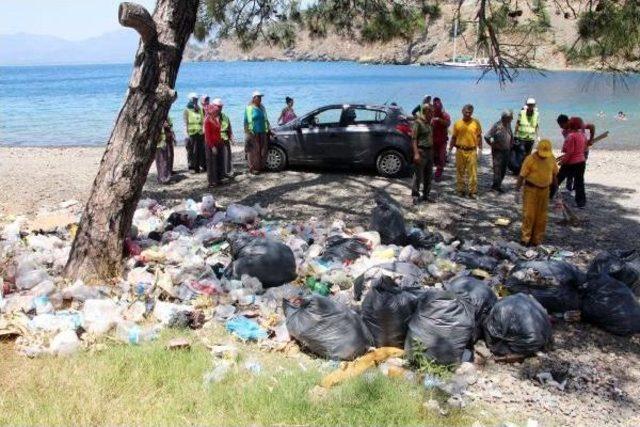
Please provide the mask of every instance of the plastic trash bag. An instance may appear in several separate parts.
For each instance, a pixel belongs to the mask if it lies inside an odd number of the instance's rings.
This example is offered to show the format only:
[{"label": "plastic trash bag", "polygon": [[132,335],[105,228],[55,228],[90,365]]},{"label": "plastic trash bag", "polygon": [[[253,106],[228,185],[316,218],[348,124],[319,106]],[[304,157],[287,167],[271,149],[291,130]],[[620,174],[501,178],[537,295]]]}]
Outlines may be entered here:
[{"label": "plastic trash bag", "polygon": [[635,250],[629,251],[620,251],[602,252],[597,255],[592,262],[587,273],[590,278],[597,278],[603,273],[607,274],[617,280],[627,285],[636,296],[640,296],[640,252]]},{"label": "plastic trash bag", "polygon": [[114,301],[107,299],[89,299],[84,302],[84,306],[82,311],[83,321],[83,328],[88,332],[95,335],[101,335],[107,332],[122,320],[121,315],[121,310]]},{"label": "plastic trash bag", "polygon": [[378,232],[380,236],[382,244],[394,244],[404,246],[407,240],[406,229],[403,214],[399,207],[388,196],[377,194],[375,198],[376,206],[372,212],[371,229]]},{"label": "plastic trash bag", "polygon": [[486,271],[491,272],[496,268],[498,264],[498,260],[490,256],[475,252],[466,252],[460,251],[454,255],[453,260],[458,263],[464,265],[470,269],[481,269]]},{"label": "plastic trash bag", "polygon": [[366,292],[380,277],[385,276],[391,277],[400,287],[413,287],[420,286],[426,273],[414,264],[402,262],[393,262],[380,264],[367,270],[355,279],[353,289],[354,300],[359,301]]},{"label": "plastic trash bag", "polygon": [[471,276],[461,276],[453,279],[444,286],[446,290],[453,293],[466,300],[471,304],[474,310],[474,316],[476,323],[476,339],[482,338],[482,325],[491,310],[497,301],[497,297],[493,291],[486,283]]},{"label": "plastic trash bag", "polygon": [[505,287],[512,293],[522,293],[531,294],[550,313],[561,313],[580,309],[580,297],[577,288],[586,281],[586,275],[573,265],[563,261],[531,261],[522,263],[512,270],[505,283]]},{"label": "plastic trash bag", "polygon": [[258,220],[259,214],[255,208],[238,204],[230,204],[227,208],[225,217],[225,221],[230,222],[236,224],[253,224]]},{"label": "plastic trash bag", "polygon": [[267,338],[267,332],[254,321],[243,316],[237,316],[228,320],[225,324],[226,329],[231,333],[235,335],[244,341],[258,341]]},{"label": "plastic trash bag", "polygon": [[305,349],[321,357],[333,360],[352,360],[365,353],[373,343],[373,338],[361,319],[353,310],[326,297],[315,295],[308,298],[297,300],[299,305],[284,299],[283,308],[286,318],[286,324],[289,334]]},{"label": "plastic trash bag", "polygon": [[323,260],[337,260],[343,262],[354,261],[360,257],[369,255],[369,248],[367,242],[358,238],[346,238],[339,236],[331,236],[326,241],[326,245],[321,256]]},{"label": "plastic trash bag", "polygon": [[496,303],[490,312],[484,324],[484,335],[486,344],[492,352],[497,355],[518,354],[526,356],[534,354],[538,351],[545,349],[552,341],[552,331],[549,317],[543,306],[531,296],[524,294],[517,294],[505,297]]},{"label": "plastic trash bag", "polygon": [[625,284],[605,274],[603,274],[596,278],[592,278],[582,286],[582,319],[599,327],[613,334],[624,336],[640,333],[640,304],[631,291]]},{"label": "plastic trash bag", "polygon": [[282,285],[297,278],[295,257],[291,249],[283,243],[268,239],[256,238],[241,236],[230,237],[231,249],[234,260],[224,273],[227,278],[239,279],[244,274],[259,279],[264,288]]},{"label": "plastic trash bag", "polygon": [[420,297],[417,307],[408,325],[408,331],[404,347],[411,360],[416,358],[418,353],[421,353],[429,359],[441,364],[449,365],[471,360],[475,331],[474,310],[469,303],[449,292],[434,290],[430,290]]},{"label": "plastic trash bag", "polygon": [[174,227],[184,226],[188,228],[192,228],[197,218],[197,213],[193,210],[179,210],[171,213],[167,219],[167,222]]},{"label": "plastic trash bag", "polygon": [[422,293],[421,288],[401,288],[389,276],[381,276],[366,295],[362,303],[361,310],[363,321],[373,336],[376,347],[394,347],[403,348],[409,321],[415,310],[418,298]]},{"label": "plastic trash bag", "polygon": [[416,248],[425,248],[429,249],[433,248],[436,244],[441,242],[444,240],[443,236],[439,233],[428,233],[423,230],[419,228],[412,228],[407,235],[407,244],[408,244]]}]

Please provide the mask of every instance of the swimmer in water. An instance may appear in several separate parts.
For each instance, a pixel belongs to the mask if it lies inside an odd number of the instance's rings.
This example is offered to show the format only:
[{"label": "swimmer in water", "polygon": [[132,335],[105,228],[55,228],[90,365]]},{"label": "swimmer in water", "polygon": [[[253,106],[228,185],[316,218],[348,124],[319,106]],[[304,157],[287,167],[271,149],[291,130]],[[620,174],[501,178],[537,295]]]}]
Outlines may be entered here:
[{"label": "swimmer in water", "polygon": [[623,111],[619,111],[616,118],[619,120],[623,121],[627,119],[627,118],[624,112]]}]

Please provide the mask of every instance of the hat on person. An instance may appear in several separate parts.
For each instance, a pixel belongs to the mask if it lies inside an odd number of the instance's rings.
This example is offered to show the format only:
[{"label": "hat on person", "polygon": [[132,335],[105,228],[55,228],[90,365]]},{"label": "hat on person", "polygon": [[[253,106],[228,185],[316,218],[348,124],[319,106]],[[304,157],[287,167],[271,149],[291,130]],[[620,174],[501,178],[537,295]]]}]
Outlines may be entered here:
[{"label": "hat on person", "polygon": [[258,90],[257,90],[253,92],[252,97],[260,97],[264,96],[262,92]]},{"label": "hat on person", "polygon": [[188,98],[191,99],[197,99],[198,97],[197,93],[193,92],[192,92],[188,94]]},{"label": "hat on person", "polygon": [[534,105],[536,104],[536,100],[533,98],[531,97],[527,99],[526,104],[527,105]]},{"label": "hat on person", "polygon": [[505,118],[509,117],[511,118],[513,117],[513,113],[512,110],[503,110],[501,114],[501,118]]},{"label": "hat on person", "polygon": [[550,141],[546,139],[543,139],[538,143],[537,148],[537,153],[540,157],[545,158],[551,157],[552,155],[552,145]]},{"label": "hat on person", "polygon": [[222,107],[223,105],[223,103],[221,99],[220,98],[216,98],[210,103],[213,105],[219,106]]}]

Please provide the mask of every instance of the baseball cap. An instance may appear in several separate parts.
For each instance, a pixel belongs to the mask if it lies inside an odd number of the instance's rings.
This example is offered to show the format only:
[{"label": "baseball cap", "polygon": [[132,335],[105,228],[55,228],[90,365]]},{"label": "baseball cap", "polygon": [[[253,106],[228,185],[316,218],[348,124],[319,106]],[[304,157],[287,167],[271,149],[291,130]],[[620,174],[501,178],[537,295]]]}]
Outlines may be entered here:
[{"label": "baseball cap", "polygon": [[264,96],[264,95],[261,91],[257,90],[253,92],[252,97],[260,97]]},{"label": "baseball cap", "polygon": [[197,99],[198,97],[197,93],[193,92],[192,92],[188,94],[188,98],[191,99]]},{"label": "baseball cap", "polygon": [[529,105],[534,105],[536,104],[536,100],[533,98],[531,97],[527,99],[526,104]]}]

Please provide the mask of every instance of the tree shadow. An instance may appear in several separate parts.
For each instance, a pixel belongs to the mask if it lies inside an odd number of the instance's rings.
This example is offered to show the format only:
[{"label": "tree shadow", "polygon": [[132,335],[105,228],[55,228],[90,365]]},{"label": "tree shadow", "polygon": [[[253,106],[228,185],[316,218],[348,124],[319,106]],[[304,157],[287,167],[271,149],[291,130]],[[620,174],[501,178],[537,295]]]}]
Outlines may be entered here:
[{"label": "tree shadow", "polygon": [[[489,191],[492,181],[489,158],[480,161],[479,176],[479,199],[473,200],[457,196],[455,189],[455,172],[450,164],[446,167],[443,181],[432,183],[432,194],[438,201],[433,204],[412,205],[410,177],[383,178],[366,169],[334,170],[323,168],[296,168],[277,173],[266,173],[256,176],[247,175],[243,162],[233,162],[240,174],[235,179],[218,187],[208,189],[205,174],[183,174],[170,185],[162,186],[155,183],[155,174],[150,174],[142,196],[160,200],[167,204],[176,203],[188,198],[199,200],[205,194],[213,194],[219,204],[239,203],[247,205],[259,204],[269,209],[274,217],[298,221],[315,217],[329,220],[340,218],[352,225],[368,226],[375,195],[380,190],[384,190],[403,208],[408,223],[432,225],[465,240],[520,240],[521,205],[515,198],[515,177],[507,176],[504,183],[505,195]],[[551,210],[545,243],[573,250],[629,249],[637,245],[633,236],[640,235],[640,208],[631,206],[629,202],[634,190],[619,187],[587,183],[588,204],[585,209],[572,208],[579,220],[577,226],[561,225],[562,215]],[[510,223],[504,227],[496,224],[496,219],[506,219]],[[565,195],[571,206],[573,201]]]}]

